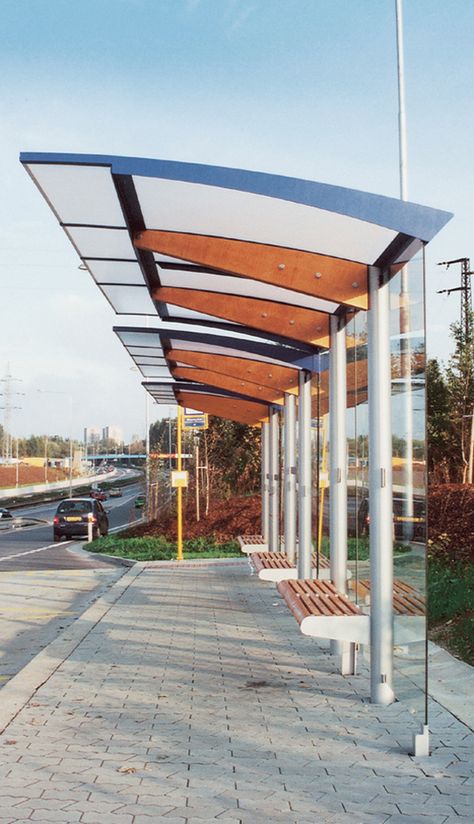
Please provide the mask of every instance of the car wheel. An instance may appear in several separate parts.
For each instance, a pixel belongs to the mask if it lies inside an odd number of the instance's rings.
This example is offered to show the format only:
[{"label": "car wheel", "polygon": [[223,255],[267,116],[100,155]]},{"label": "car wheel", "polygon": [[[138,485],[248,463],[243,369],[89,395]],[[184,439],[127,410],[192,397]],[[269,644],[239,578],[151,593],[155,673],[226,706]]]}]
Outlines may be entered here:
[{"label": "car wheel", "polygon": [[56,533],[54,533],[53,537],[53,541],[56,542],[60,542],[61,538],[61,535]]}]

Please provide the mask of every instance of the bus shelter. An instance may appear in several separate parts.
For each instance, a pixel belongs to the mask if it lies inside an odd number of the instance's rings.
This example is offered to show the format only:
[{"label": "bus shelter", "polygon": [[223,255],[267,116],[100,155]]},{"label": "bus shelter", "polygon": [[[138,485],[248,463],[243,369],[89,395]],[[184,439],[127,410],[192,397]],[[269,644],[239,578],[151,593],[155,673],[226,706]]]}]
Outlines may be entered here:
[{"label": "bus shelter", "polygon": [[[452,216],[446,212],[395,199],[311,181],[212,166],[120,157],[23,153],[21,160],[103,294],[119,315],[154,316],[153,326],[117,327],[116,332],[142,372],[147,388],[158,401],[177,403],[261,426],[264,473],[263,528],[272,551],[279,549],[278,526],[274,489],[279,482],[278,419],[284,409],[285,481],[285,550],[293,553],[298,542],[298,578],[303,582],[311,578],[311,508],[314,465],[319,486],[321,450],[314,456],[314,427],[320,440],[321,419],[329,417],[328,433],[323,439],[329,453],[329,537],[331,580],[337,594],[346,598],[350,515],[355,503],[357,530],[360,499],[367,504],[367,559],[358,558],[364,579],[356,572],[355,599],[365,598],[360,641],[370,657],[370,697],[374,703],[390,704],[396,696],[410,702],[423,733],[415,735],[415,751],[427,749],[425,615],[400,613],[400,587],[419,596],[417,603],[423,603],[425,559],[419,523],[425,494],[424,444],[424,247]],[[401,546],[394,526],[396,513],[404,527]],[[339,651],[337,633],[332,650]]]}]

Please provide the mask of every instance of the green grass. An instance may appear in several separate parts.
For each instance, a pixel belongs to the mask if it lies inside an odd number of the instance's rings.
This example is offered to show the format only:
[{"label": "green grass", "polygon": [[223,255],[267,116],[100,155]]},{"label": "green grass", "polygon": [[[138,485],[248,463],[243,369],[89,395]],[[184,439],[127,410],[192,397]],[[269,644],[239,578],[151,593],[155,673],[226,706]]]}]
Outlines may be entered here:
[{"label": "green grass", "polygon": [[445,647],[455,655],[472,666],[474,665],[474,563],[459,563],[450,565],[443,561],[430,559],[428,565],[428,623],[431,639]]},{"label": "green grass", "polygon": [[[353,561],[365,561],[370,558],[369,543],[369,538],[366,536],[357,538],[353,537],[348,537],[348,560]],[[394,543],[394,555],[400,555],[410,552],[410,546],[398,543]],[[327,536],[323,536],[321,551],[327,557],[329,557],[329,540]]]},{"label": "green grass", "polygon": [[[127,538],[118,536],[106,536],[83,546],[93,553],[101,553],[139,561],[172,560],[176,558],[176,543],[168,539],[164,536]],[[219,543],[212,538],[194,538],[183,542],[184,559],[242,557],[238,543],[234,541]]]},{"label": "green grass", "polygon": [[428,612],[428,619],[431,626],[474,609],[474,563],[449,565],[440,561],[430,560],[428,564],[428,591],[429,595]]}]

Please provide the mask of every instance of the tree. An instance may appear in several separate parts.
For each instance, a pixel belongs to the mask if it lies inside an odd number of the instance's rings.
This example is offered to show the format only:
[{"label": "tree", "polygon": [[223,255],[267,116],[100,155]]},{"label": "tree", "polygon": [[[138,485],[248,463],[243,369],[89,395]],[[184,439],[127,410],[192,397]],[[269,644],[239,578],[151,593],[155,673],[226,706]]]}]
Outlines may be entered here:
[{"label": "tree", "polygon": [[451,427],[452,443],[455,450],[456,462],[459,468],[460,480],[466,484],[468,471],[471,428],[471,417],[474,411],[474,337],[472,333],[472,317],[467,329],[460,323],[455,323],[450,326],[455,345],[455,349],[449,360],[449,364],[446,373],[449,402],[449,415]]},{"label": "tree", "polygon": [[428,471],[430,479],[435,483],[448,482],[456,472],[456,462],[455,457],[458,447],[456,443],[456,430],[450,419],[450,396],[448,384],[439,363],[435,358],[427,361],[426,376],[427,426],[428,456]]}]

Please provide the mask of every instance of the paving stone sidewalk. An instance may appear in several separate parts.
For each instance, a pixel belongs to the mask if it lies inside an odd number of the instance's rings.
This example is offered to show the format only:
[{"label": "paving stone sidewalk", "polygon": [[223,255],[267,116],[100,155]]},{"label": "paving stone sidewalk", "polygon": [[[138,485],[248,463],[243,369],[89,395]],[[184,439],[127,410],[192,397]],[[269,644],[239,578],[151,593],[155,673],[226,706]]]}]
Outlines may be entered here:
[{"label": "paving stone sidewalk", "polygon": [[68,822],[86,824],[203,824],[211,821],[248,824],[366,824],[455,824],[474,820],[474,733],[434,701],[431,706],[432,758],[414,759],[404,752],[413,722],[402,702],[383,709],[368,703],[367,672],[351,678],[339,675],[327,647],[300,635],[294,621],[273,589],[251,576],[245,562],[198,567],[148,568],[131,576],[128,588],[122,584],[121,594],[0,736],[0,822]]}]

